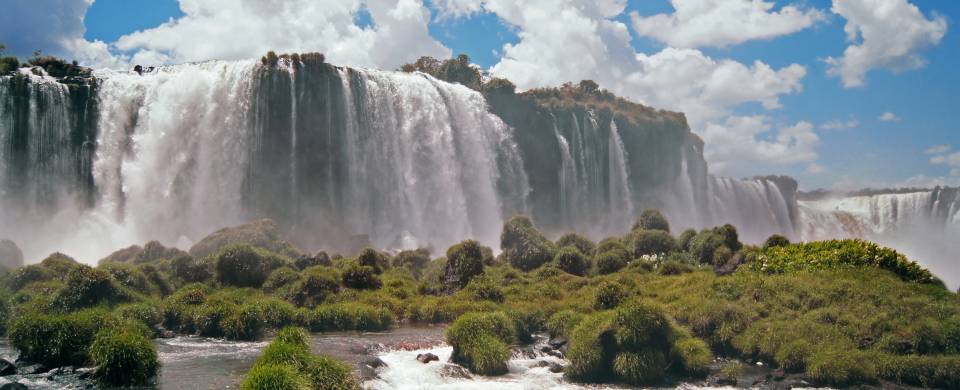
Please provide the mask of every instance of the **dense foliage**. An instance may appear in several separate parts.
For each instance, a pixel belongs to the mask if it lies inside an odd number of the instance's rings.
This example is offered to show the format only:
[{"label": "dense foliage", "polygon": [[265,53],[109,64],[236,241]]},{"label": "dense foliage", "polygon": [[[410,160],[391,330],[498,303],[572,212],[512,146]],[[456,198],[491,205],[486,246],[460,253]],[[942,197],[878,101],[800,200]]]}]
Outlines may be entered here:
[{"label": "dense foliage", "polygon": [[[317,332],[350,330],[382,331],[401,323],[451,323],[446,339],[454,349],[454,360],[480,375],[503,374],[514,348],[531,342],[533,333],[542,332],[567,341],[565,375],[573,381],[614,382],[655,386],[679,379],[710,375],[736,377],[743,368],[730,362],[721,373],[710,364],[714,355],[763,361],[819,385],[882,383],[957,388],[960,375],[960,299],[937,282],[931,274],[895,251],[857,240],[791,244],[775,236],[762,248],[741,244],[732,225],[681,234],[680,240],[641,222],[636,230],[596,243],[571,233],[551,243],[523,216],[505,222],[499,259],[475,241],[465,241],[446,250],[446,257],[430,260],[430,251],[422,249],[391,254],[370,249],[353,255],[287,255],[298,251],[277,236],[252,246],[242,242],[256,228],[230,228],[214,233],[218,248],[202,258],[153,246],[149,257],[140,249],[89,268],[60,253],[0,276],[0,326],[25,360],[50,366],[97,364],[99,380],[108,385],[147,383],[155,372],[149,340],[161,331],[255,341],[276,330],[293,325]],[[344,383],[347,389],[357,387],[348,366],[304,352],[302,331],[283,331],[244,380],[244,388],[324,388],[316,383]],[[136,373],[120,378],[115,367],[136,367]]]}]

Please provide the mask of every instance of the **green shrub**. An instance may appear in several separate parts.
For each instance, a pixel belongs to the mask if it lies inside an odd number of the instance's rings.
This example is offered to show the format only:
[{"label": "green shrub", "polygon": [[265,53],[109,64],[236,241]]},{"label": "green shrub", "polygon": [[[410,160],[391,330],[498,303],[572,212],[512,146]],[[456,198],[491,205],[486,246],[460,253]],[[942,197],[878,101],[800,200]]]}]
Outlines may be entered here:
[{"label": "green shrub", "polygon": [[615,314],[614,323],[617,329],[615,337],[618,346],[623,349],[632,350],[648,347],[657,347],[661,349],[666,349],[670,346],[672,334],[671,324],[662,308],[647,302],[638,302],[618,309]]},{"label": "green shrub", "polygon": [[226,330],[228,326],[227,320],[236,314],[237,310],[236,304],[219,299],[211,299],[193,310],[193,317],[192,322],[196,327],[197,331],[201,336],[210,337],[227,337]]},{"label": "green shrub", "polygon": [[467,287],[466,290],[470,292],[476,300],[487,300],[492,302],[501,303],[505,300],[504,293],[500,286],[491,278],[482,276],[473,279]]},{"label": "green shrub", "polygon": [[359,264],[363,266],[371,267],[376,274],[381,274],[389,267],[390,259],[388,256],[369,247],[362,249],[356,259]]},{"label": "green shrub", "polygon": [[8,336],[11,344],[19,350],[22,357],[29,361],[39,363],[49,367],[58,367],[68,365],[81,365],[87,362],[87,350],[93,341],[97,331],[102,325],[106,313],[99,310],[86,310],[71,314],[26,314],[13,319],[11,323]]},{"label": "green shrub", "polygon": [[[290,302],[299,307],[314,307],[319,304],[323,303],[326,299],[340,291],[340,281],[341,277],[334,268],[322,266],[315,266],[307,269],[299,280],[292,285],[285,295]],[[375,282],[363,281],[364,275],[352,275],[350,281],[362,285]],[[373,275],[371,270],[367,275]]]},{"label": "green shrub", "polygon": [[609,379],[613,357],[614,342],[613,314],[609,312],[600,312],[586,317],[575,327],[570,337],[568,350],[566,355],[570,362],[565,370],[565,374],[569,379],[579,382],[600,382]]},{"label": "green shrub", "polygon": [[342,273],[342,281],[344,286],[355,289],[378,289],[382,286],[382,282],[372,267],[363,265],[353,260]]},{"label": "green shrub", "polygon": [[697,232],[692,229],[688,229],[683,231],[677,239],[678,248],[684,251],[690,251],[690,244],[693,238],[697,236]]},{"label": "green shrub", "polygon": [[729,248],[725,246],[720,246],[713,252],[712,259],[714,267],[721,267],[727,264],[734,256],[733,252]]},{"label": "green shrub", "polygon": [[15,71],[21,66],[17,57],[9,56],[5,57],[0,57],[0,75],[4,75]]},{"label": "green shrub", "polygon": [[874,360],[870,355],[857,350],[823,350],[812,355],[807,364],[807,376],[816,383],[835,386],[843,386],[876,382],[877,372]]},{"label": "green shrub", "polygon": [[646,230],[653,230],[662,231],[668,233],[670,232],[670,228],[669,223],[659,210],[653,209],[646,209],[641,214],[637,222],[633,225],[632,230],[637,230],[641,229]]},{"label": "green shrub", "polygon": [[316,308],[310,325],[312,330],[320,332],[329,331],[357,330],[362,331],[383,331],[389,329],[395,321],[393,313],[385,309],[357,303],[323,304]]},{"label": "green shrub", "polygon": [[632,248],[632,254],[634,258],[638,258],[644,255],[655,255],[671,253],[677,250],[677,246],[673,237],[667,232],[660,230],[642,230],[635,230],[630,234],[629,238]]},{"label": "green shrub", "polygon": [[210,270],[206,265],[196,261],[194,258],[187,255],[182,255],[171,260],[170,265],[171,276],[181,283],[198,283],[208,281],[212,276]]},{"label": "green shrub", "polygon": [[556,248],[562,248],[572,246],[578,249],[583,255],[588,256],[593,255],[595,248],[595,244],[590,240],[580,235],[573,233],[568,233],[561,237],[556,242]]},{"label": "green shrub", "polygon": [[152,341],[140,331],[128,328],[115,328],[111,327],[100,330],[90,348],[90,357],[96,368],[95,375],[100,382],[109,386],[141,386],[146,385],[157,375],[160,365],[157,352]]},{"label": "green shrub", "polygon": [[742,248],[742,244],[739,242],[739,238],[737,230],[734,226],[729,224],[724,225],[714,229],[715,233],[721,236],[723,241],[723,245],[730,249],[732,253],[738,251]]},{"label": "green shrub", "polygon": [[425,248],[419,248],[415,250],[404,250],[397,254],[393,260],[393,267],[401,267],[409,269],[414,276],[418,278],[422,275],[424,270],[431,260],[429,250]]},{"label": "green shrub", "polygon": [[272,270],[283,265],[285,261],[280,257],[274,254],[247,244],[238,244],[225,247],[219,251],[215,257],[215,266],[217,280],[224,285],[228,286],[260,288]]},{"label": "green shrub", "polygon": [[743,376],[744,372],[744,368],[742,363],[738,361],[733,360],[725,363],[721,368],[720,377],[726,381],[736,384],[741,376]]},{"label": "green shrub", "polygon": [[587,271],[590,267],[590,266],[586,258],[580,250],[573,246],[567,246],[558,251],[554,259],[556,266],[562,270],[573,275],[582,276],[586,275]]},{"label": "green shrub", "polygon": [[277,334],[274,340],[277,343],[284,343],[308,347],[309,343],[309,336],[305,329],[297,327],[283,327]]},{"label": "green shrub", "polygon": [[811,352],[811,348],[808,342],[804,340],[794,340],[779,348],[775,356],[776,363],[787,372],[801,372],[805,369],[807,360]]},{"label": "green shrub", "polygon": [[662,351],[652,348],[643,348],[635,352],[620,352],[614,359],[612,368],[614,373],[619,379],[624,381],[629,384],[638,386],[656,384],[662,381],[666,365],[666,359]]},{"label": "green shrub", "polygon": [[705,230],[693,237],[689,244],[689,251],[694,257],[698,261],[702,264],[713,264],[713,255],[719,247],[724,246],[724,237],[710,230]]},{"label": "green shrub", "polygon": [[311,390],[311,387],[306,377],[302,376],[294,367],[287,365],[280,365],[264,364],[254,366],[247,375],[241,385],[241,390]]},{"label": "green shrub", "polygon": [[13,271],[8,283],[10,290],[16,292],[20,290],[28,285],[36,282],[47,281],[55,278],[55,273],[39,264],[35,264],[19,268]]},{"label": "green shrub", "polygon": [[697,338],[687,337],[677,339],[674,343],[671,349],[671,360],[678,364],[677,369],[686,374],[695,377],[701,378],[709,375],[710,364],[713,357],[709,347],[703,340]]},{"label": "green shrub", "polygon": [[100,265],[100,269],[107,272],[112,278],[122,286],[129,288],[143,294],[148,295],[157,292],[151,282],[143,272],[139,268],[128,264],[110,263]]},{"label": "green shrub", "polygon": [[778,234],[774,234],[767,238],[763,244],[762,249],[766,250],[775,247],[780,247],[787,246],[791,244],[788,238],[784,236]]},{"label": "green shrub", "polygon": [[553,259],[556,249],[552,242],[546,239],[540,232],[536,230],[529,218],[522,216],[514,216],[505,223],[501,235],[501,248],[504,258],[514,267],[524,271],[531,271],[549,262]]},{"label": "green shrub", "polygon": [[828,241],[793,244],[782,247],[773,247],[763,251],[756,261],[751,263],[751,268],[756,271],[768,273],[780,273],[800,270],[875,267],[892,272],[904,280],[918,283],[935,284],[939,281],[927,270],[894,250],[861,240],[833,240]]},{"label": "green shrub", "polygon": [[619,305],[621,301],[627,297],[627,294],[619,284],[608,282],[601,283],[594,294],[593,305],[594,309],[599,310],[604,310],[613,308]]},{"label": "green shrub", "polygon": [[671,260],[669,260],[660,265],[658,269],[658,273],[665,276],[674,275],[678,275],[693,272],[694,270],[693,266],[683,262]]},{"label": "green shrub", "polygon": [[326,356],[314,356],[308,363],[304,369],[304,374],[308,377],[313,389],[318,390],[356,390],[360,388],[358,381],[354,376],[352,367],[345,363]]},{"label": "green shrub", "polygon": [[94,306],[104,302],[113,303],[129,299],[114,283],[108,272],[82,265],[70,270],[66,278],[66,284],[57,294],[54,300],[57,307],[67,310],[74,310],[80,308]]},{"label": "green shrub", "polygon": [[58,278],[62,278],[67,275],[74,269],[81,266],[81,264],[71,257],[57,251],[41,261],[40,265],[45,268],[53,272],[53,275]]},{"label": "green shrub", "polygon": [[577,325],[584,319],[585,315],[582,313],[571,310],[562,310],[550,316],[545,325],[548,332],[551,338],[564,337],[569,338],[570,334]]},{"label": "green shrub", "polygon": [[326,252],[322,251],[312,256],[307,255],[299,256],[294,262],[294,266],[299,270],[304,270],[316,266],[332,266],[332,262],[330,256]]},{"label": "green shrub", "polygon": [[255,341],[262,336],[264,326],[266,325],[263,312],[258,305],[245,305],[234,311],[221,322],[224,337],[231,340]]},{"label": "green shrub", "polygon": [[480,375],[501,375],[507,373],[507,362],[510,357],[510,346],[516,339],[515,326],[512,320],[503,312],[492,313],[471,313],[460,316],[446,331],[446,340],[453,348],[451,360]]},{"label": "green shrub", "polygon": [[294,283],[300,279],[300,273],[296,270],[287,266],[283,266],[270,273],[263,285],[263,290],[266,292],[274,292]]},{"label": "green shrub", "polygon": [[444,275],[444,283],[449,291],[455,291],[463,288],[475,277],[483,273],[484,268],[482,251],[479,243],[473,240],[466,240],[449,248],[446,253],[447,259]]},{"label": "green shrub", "polygon": [[600,253],[595,257],[594,261],[597,273],[603,275],[614,273],[626,267],[627,261],[623,255],[619,254],[615,251],[610,251],[606,252]]},{"label": "green shrub", "polygon": [[161,323],[163,319],[162,314],[156,305],[145,302],[121,305],[114,310],[114,317],[120,320],[124,320],[137,321],[149,327],[152,327]]}]

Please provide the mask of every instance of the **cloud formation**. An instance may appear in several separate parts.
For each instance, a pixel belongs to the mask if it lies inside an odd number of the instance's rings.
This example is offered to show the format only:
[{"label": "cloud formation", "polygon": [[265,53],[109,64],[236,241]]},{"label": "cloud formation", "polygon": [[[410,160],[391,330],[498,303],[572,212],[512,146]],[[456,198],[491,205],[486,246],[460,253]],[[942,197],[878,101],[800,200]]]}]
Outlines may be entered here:
[{"label": "cloud formation", "polygon": [[921,68],[927,63],[920,54],[924,49],[938,45],[947,30],[947,20],[938,14],[929,19],[914,5],[905,0],[833,0],[832,11],[846,19],[845,31],[850,44],[840,58],[827,57],[826,61],[829,65],[828,74],[841,77],[844,86],[850,88],[864,85],[866,73],[872,69],[880,68],[899,71]]},{"label": "cloud formation", "polygon": [[706,145],[714,145],[705,149],[705,156],[711,163],[711,170],[722,172],[741,172],[750,166],[759,163],[778,165],[808,163],[807,172],[818,173],[824,169],[814,163],[819,158],[817,150],[820,140],[811,123],[802,121],[791,126],[781,127],[774,131],[774,126],[769,118],[764,116],[731,116],[722,123],[708,123],[702,135]]},{"label": "cloud formation", "polygon": [[827,122],[820,125],[820,129],[827,130],[838,130],[849,129],[859,127],[860,123],[858,119],[851,119],[844,121],[840,120],[836,120]]},{"label": "cloud formation", "polygon": [[675,12],[671,14],[661,14],[650,16],[643,16],[636,12],[630,13],[634,29],[639,35],[653,38],[667,45],[678,48],[723,47],[743,43],[750,40],[764,40],[794,33],[809,27],[826,17],[819,10],[811,9],[805,10],[792,5],[785,6],[774,12],[774,3],[761,0],[670,0]]},{"label": "cloud formation", "polygon": [[878,120],[885,122],[888,122],[897,121],[900,119],[897,115],[893,113],[888,111],[889,112],[885,112],[878,117]]},{"label": "cloud formation", "polygon": [[[145,62],[149,59],[178,63],[214,59],[238,59],[259,57],[271,49],[280,52],[320,51],[332,62],[356,66],[393,68],[424,55],[448,57],[451,51],[429,35],[428,28],[430,13],[420,0],[328,0],[321,2],[306,0],[179,0],[185,16],[154,28],[122,36],[116,43],[116,47],[124,51],[134,53],[134,62]],[[368,10],[373,22],[371,27],[359,27],[355,20],[362,8]]]}]

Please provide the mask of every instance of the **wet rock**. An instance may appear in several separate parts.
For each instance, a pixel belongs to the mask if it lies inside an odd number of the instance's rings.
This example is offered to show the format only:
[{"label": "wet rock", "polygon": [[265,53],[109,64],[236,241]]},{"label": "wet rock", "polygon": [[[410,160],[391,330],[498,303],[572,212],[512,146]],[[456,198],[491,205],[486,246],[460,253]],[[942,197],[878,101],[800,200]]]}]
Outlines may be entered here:
[{"label": "wet rock", "polygon": [[388,366],[384,361],[377,357],[372,357],[363,361],[360,367],[360,376],[361,380],[369,380],[378,379],[379,375],[378,373],[379,369]]},{"label": "wet rock", "polygon": [[11,382],[1,385],[0,386],[0,390],[27,390],[28,388],[27,386],[17,382]]},{"label": "wet rock", "polygon": [[551,363],[546,361],[540,360],[530,363],[529,367],[532,368],[548,367],[552,364]]},{"label": "wet rock", "polygon": [[79,374],[78,379],[82,380],[86,380],[92,377],[93,371],[93,369],[83,369],[77,371],[81,374]]},{"label": "wet rock", "polygon": [[561,373],[564,371],[564,367],[561,365],[557,363],[550,363],[549,366],[549,371],[553,373]]},{"label": "wet rock", "polygon": [[0,359],[0,376],[4,376],[13,375],[17,373],[17,367],[12,363],[4,359]]},{"label": "wet rock", "polygon": [[447,378],[456,379],[472,379],[472,375],[470,374],[468,370],[460,366],[452,364],[445,364],[439,371],[440,375]]},{"label": "wet rock", "polygon": [[561,359],[564,359],[564,354],[558,350],[552,350],[547,352],[548,355]]},{"label": "wet rock", "polygon": [[423,354],[418,354],[416,358],[420,363],[426,364],[435,361],[439,361],[439,357],[437,355],[430,353],[421,353]]},{"label": "wet rock", "polygon": [[49,372],[51,369],[41,364],[36,364],[32,365],[24,366],[19,368],[19,373],[28,375],[33,374],[43,374]]},{"label": "wet rock", "polygon": [[176,337],[176,335],[173,331],[167,330],[163,329],[165,330],[161,330],[157,333],[160,339],[171,339]]},{"label": "wet rock", "polygon": [[568,341],[564,338],[562,337],[559,337],[549,340],[548,344],[553,348],[555,349],[559,349],[566,345]]}]

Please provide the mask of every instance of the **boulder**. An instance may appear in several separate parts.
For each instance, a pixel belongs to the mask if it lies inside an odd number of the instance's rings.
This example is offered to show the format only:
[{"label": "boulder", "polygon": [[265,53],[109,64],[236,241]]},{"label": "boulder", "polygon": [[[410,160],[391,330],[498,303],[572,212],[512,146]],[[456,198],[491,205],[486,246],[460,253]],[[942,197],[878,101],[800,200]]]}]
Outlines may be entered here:
[{"label": "boulder", "polygon": [[194,259],[200,259],[214,254],[225,247],[237,244],[245,244],[266,249],[273,252],[292,258],[298,258],[301,254],[292,244],[284,240],[276,224],[272,220],[264,219],[237,226],[225,228],[210,234],[199,241],[190,248],[189,253]]},{"label": "boulder", "polygon": [[27,390],[28,388],[27,386],[17,382],[11,382],[1,385],[0,386],[0,390]]},{"label": "boulder", "polygon": [[561,373],[564,371],[564,367],[558,363],[552,362],[550,363],[549,364],[549,371],[553,373]]},{"label": "boulder", "polygon": [[550,347],[554,348],[555,349],[559,349],[566,345],[568,341],[564,338],[562,337],[558,337],[556,338],[550,339],[548,343]]},{"label": "boulder", "polygon": [[24,266],[24,261],[22,252],[18,246],[13,241],[6,239],[0,239],[0,271],[6,270],[10,270]]},{"label": "boulder", "polygon": [[17,373],[17,369],[14,364],[5,359],[0,359],[0,376],[4,376],[13,375]]},{"label": "boulder", "polygon": [[379,358],[375,357],[370,357],[363,361],[360,366],[360,379],[364,381],[378,379],[379,375],[378,373],[379,369],[383,367],[387,367],[387,364]]},{"label": "boulder", "polygon": [[420,363],[426,364],[435,361],[439,361],[439,357],[437,355],[430,353],[421,353],[423,354],[418,354],[416,358]]},{"label": "boulder", "polygon": [[439,370],[440,376],[453,379],[472,379],[472,375],[470,373],[466,368],[453,364],[446,364]]}]

